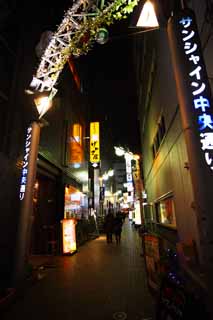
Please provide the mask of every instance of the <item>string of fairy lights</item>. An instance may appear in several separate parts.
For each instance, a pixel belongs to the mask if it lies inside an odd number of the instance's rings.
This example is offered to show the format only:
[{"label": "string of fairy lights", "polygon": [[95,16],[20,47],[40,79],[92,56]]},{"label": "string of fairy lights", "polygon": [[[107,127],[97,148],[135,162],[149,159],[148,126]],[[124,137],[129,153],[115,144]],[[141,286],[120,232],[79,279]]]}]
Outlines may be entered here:
[{"label": "string of fairy lights", "polygon": [[[57,91],[57,90],[54,86],[68,58],[64,53],[65,48],[69,47],[72,39],[72,35],[78,30],[79,30],[81,21],[85,14],[86,10],[84,2],[82,0],[78,0],[66,13],[62,21],[57,30],[53,35],[48,45],[41,58],[40,64],[35,75],[32,80],[30,87],[33,91],[51,91],[53,97]],[[82,13],[74,18],[74,14],[77,13],[81,7]]]},{"label": "string of fairy lights", "polygon": [[58,90],[55,87],[60,74],[63,68],[70,56],[79,56],[86,53],[91,49],[92,45],[97,39],[98,30],[104,25],[109,25],[116,20],[126,18],[129,13],[132,12],[134,6],[137,5],[138,0],[116,0],[105,5],[103,1],[98,5],[86,0],[77,0],[72,7],[68,9],[64,16],[62,21],[57,30],[52,36],[41,58],[40,63],[34,76],[30,84],[28,92],[30,93],[47,91],[50,92],[49,96],[52,100]]}]

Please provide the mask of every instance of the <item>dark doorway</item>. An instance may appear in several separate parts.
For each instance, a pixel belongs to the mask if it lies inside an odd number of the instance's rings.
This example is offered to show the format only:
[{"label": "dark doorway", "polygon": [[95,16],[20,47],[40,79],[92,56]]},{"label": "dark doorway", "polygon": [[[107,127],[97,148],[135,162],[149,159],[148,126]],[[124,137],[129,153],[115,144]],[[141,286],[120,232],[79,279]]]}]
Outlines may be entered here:
[{"label": "dark doorway", "polygon": [[34,198],[34,204],[32,224],[31,243],[31,254],[52,254],[56,253],[57,239],[56,233],[57,225],[57,209],[56,202],[57,198],[56,195],[57,185],[56,180],[51,179],[43,175],[37,175],[35,187]]}]

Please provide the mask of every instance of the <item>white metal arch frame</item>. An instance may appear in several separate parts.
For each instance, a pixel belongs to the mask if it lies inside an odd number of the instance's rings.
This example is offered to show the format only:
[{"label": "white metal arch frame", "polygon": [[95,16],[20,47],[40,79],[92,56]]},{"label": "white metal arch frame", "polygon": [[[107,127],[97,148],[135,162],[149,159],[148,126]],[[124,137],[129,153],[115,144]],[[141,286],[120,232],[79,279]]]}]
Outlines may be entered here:
[{"label": "white metal arch frame", "polygon": [[[31,88],[27,91],[36,92],[41,92],[46,91],[50,92],[49,98],[53,98],[57,91],[55,87],[56,83],[61,72],[68,59],[72,53],[72,42],[74,38],[78,33],[81,30],[87,31],[88,20],[93,23],[101,17],[111,11],[115,12],[119,10],[122,5],[132,2],[132,0],[115,0],[103,9],[104,5],[104,0],[102,0],[99,6],[92,1],[82,0],[77,0],[70,9],[69,8],[57,30],[53,35],[41,58],[40,64],[35,75],[34,75],[29,87]],[[134,0],[135,6],[138,0]],[[74,51],[73,55],[77,55]]]},{"label": "white metal arch frame", "polygon": [[[89,9],[87,4],[84,0],[80,0],[75,3],[66,13],[62,21],[57,30],[53,35],[50,41],[41,58],[40,64],[38,68],[35,77],[34,75],[32,81],[30,84],[30,89],[33,91],[41,91],[39,92],[47,91],[51,91],[51,97],[53,97],[57,91],[57,90],[54,86],[66,62],[62,53],[65,48],[69,47],[70,43],[71,43],[73,34],[78,31],[83,18],[86,19],[87,10]],[[55,67],[56,65],[61,67],[56,69]],[[77,13],[81,10],[81,14]]]}]

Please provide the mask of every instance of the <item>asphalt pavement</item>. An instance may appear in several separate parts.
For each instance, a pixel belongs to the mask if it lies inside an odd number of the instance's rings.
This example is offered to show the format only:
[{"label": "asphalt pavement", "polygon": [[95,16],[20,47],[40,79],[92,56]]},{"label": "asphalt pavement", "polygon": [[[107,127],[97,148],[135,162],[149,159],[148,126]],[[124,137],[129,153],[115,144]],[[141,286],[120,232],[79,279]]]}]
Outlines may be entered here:
[{"label": "asphalt pavement", "polygon": [[[117,245],[115,241],[111,244],[107,244],[105,235],[101,235],[97,238],[86,243],[78,249],[77,253],[71,256],[57,256],[43,257],[43,265],[38,281],[28,288],[23,295],[14,300],[1,316],[1,320],[31,319],[32,320],[63,319],[82,320],[86,319],[91,320],[126,320],[154,320],[155,306],[155,302],[147,286],[145,267],[143,257],[141,257],[141,240],[134,226],[126,219],[124,224],[122,233],[121,244]],[[34,263],[41,263],[42,257],[34,257]]]}]

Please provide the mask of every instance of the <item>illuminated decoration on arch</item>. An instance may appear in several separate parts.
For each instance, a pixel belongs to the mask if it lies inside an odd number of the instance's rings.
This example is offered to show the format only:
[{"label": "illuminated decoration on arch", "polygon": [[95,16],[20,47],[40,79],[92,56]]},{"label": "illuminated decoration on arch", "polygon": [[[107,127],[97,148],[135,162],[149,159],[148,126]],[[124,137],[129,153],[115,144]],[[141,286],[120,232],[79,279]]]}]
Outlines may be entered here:
[{"label": "illuminated decoration on arch", "polygon": [[180,62],[184,67],[184,70],[182,67],[182,78],[184,78],[184,85],[183,92],[187,92],[188,104],[186,106],[192,117],[192,122],[196,130],[198,142],[200,146],[200,151],[207,166],[213,171],[213,112],[211,104],[211,91],[204,61],[202,54],[202,50],[195,17],[193,11],[186,9],[181,11],[178,15],[171,20],[171,24],[170,33],[175,32],[175,38],[180,48],[179,56]]},{"label": "illuminated decoration on arch", "polygon": [[99,126],[99,122],[91,122],[90,125],[90,162],[93,163],[99,163],[100,161],[100,139]]},{"label": "illuminated decoration on arch", "polygon": [[108,41],[109,35],[109,34],[108,30],[104,28],[100,28],[97,33],[96,40],[99,44],[104,44]]},{"label": "illuminated decoration on arch", "polygon": [[[116,0],[112,2],[97,1],[97,4],[91,2],[86,0],[75,0],[71,8],[68,9],[61,23],[58,27],[55,33],[50,34],[50,40],[43,54],[38,68],[31,82],[28,90],[26,90],[27,93],[49,91],[51,100],[57,92],[56,86],[59,76],[70,56],[77,57],[83,54],[87,54],[92,47],[101,28],[106,25],[110,25],[116,21],[127,17],[133,10],[133,9],[137,4],[137,0]],[[107,39],[106,35],[100,39],[102,43]],[[76,83],[78,87],[80,86],[79,79],[75,78]]]}]

